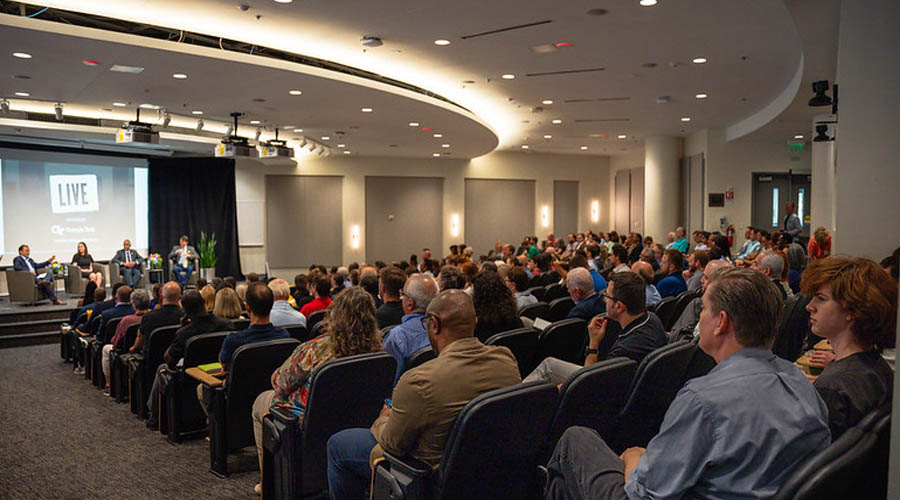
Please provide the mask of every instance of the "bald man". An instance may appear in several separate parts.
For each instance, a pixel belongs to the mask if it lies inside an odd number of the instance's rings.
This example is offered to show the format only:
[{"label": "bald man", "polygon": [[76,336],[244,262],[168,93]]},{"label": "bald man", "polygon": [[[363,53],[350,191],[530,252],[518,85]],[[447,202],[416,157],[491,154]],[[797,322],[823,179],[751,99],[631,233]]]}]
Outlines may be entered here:
[{"label": "bald man", "polygon": [[[184,314],[180,304],[181,296],[181,287],[176,281],[170,281],[161,288],[161,306],[143,315],[135,344],[130,350],[134,352],[140,352],[143,346],[146,351],[147,340],[152,332],[158,328],[165,326],[179,325]],[[146,423],[149,428],[155,429],[158,422],[157,406],[158,398],[154,397],[159,390],[159,385],[155,384],[151,389],[152,396],[148,398],[148,419]],[[145,360],[149,353],[144,352]]]},{"label": "bald man", "polygon": [[[675,342],[679,340],[693,340],[699,333],[698,327],[699,319],[702,308],[702,295],[690,301],[669,332],[669,343]],[[701,292],[704,292],[709,282],[720,269],[732,267],[728,261],[717,259],[709,261],[703,269],[703,273],[700,279],[701,283]]]},{"label": "bald man", "polygon": [[645,282],[646,305],[649,307],[661,301],[661,297],[653,282],[654,271],[652,267],[648,262],[642,260],[634,263],[631,267],[631,271],[637,273]]},{"label": "bald man", "polygon": [[393,393],[392,405],[385,407],[370,429],[348,429],[335,434],[329,439],[327,449],[330,499],[361,499],[371,478],[370,456],[381,456],[383,449],[400,456],[408,454],[435,467],[440,461],[448,434],[458,414],[470,400],[485,392],[517,384],[521,382],[515,358],[507,348],[484,345],[473,336],[476,320],[472,298],[461,290],[446,290],[430,302],[423,319],[429,342],[439,357],[403,373]]}]

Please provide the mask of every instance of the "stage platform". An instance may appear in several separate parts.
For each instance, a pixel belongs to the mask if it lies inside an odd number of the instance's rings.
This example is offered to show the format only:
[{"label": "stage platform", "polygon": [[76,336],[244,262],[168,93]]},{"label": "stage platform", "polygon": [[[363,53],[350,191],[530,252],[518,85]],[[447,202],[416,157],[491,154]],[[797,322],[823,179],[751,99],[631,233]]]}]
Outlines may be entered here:
[{"label": "stage platform", "polygon": [[0,348],[5,348],[39,344],[55,343],[59,341],[59,328],[62,323],[69,321],[70,315],[75,308],[80,297],[67,297],[65,293],[59,292],[59,299],[65,304],[57,306],[51,304],[45,300],[33,306],[26,303],[10,303],[7,297],[0,297]]}]

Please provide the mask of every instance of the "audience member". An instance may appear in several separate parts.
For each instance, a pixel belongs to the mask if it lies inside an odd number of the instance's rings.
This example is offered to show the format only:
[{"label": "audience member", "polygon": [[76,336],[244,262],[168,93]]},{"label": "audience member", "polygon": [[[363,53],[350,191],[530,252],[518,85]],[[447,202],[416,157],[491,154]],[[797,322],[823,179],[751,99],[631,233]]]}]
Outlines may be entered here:
[{"label": "audience member", "polygon": [[731,262],[732,258],[729,240],[724,235],[718,234],[713,236],[711,240],[713,244],[713,247],[711,251],[715,251],[715,254],[711,253],[710,258],[719,258]]},{"label": "audience member", "polygon": [[145,314],[142,319],[138,334],[135,343],[129,349],[130,352],[141,352],[146,356],[147,353],[143,352],[145,346],[145,342],[154,330],[160,327],[180,324],[183,312],[180,306],[181,292],[181,287],[176,281],[169,281],[162,287],[161,294],[161,305],[156,309]]},{"label": "audience member", "polygon": [[231,276],[227,276],[223,279],[224,285],[232,289],[236,289],[237,283],[237,281],[235,277]]},{"label": "audience member", "polygon": [[665,250],[660,267],[660,272],[663,276],[656,285],[656,287],[662,298],[679,295],[687,290],[687,285],[682,275],[683,265],[683,256],[681,252],[675,248]]},{"label": "audience member", "polygon": [[306,318],[303,314],[292,308],[288,302],[290,295],[290,285],[284,280],[279,278],[269,282],[267,286],[272,290],[274,302],[269,316],[272,324],[276,327],[280,327],[296,325],[306,326]]},{"label": "audience member", "polygon": [[404,315],[401,298],[401,292],[407,279],[406,273],[398,268],[391,266],[383,269],[380,273],[379,294],[384,302],[376,311],[376,319],[379,329],[389,326],[400,324],[401,320]]},{"label": "audience member", "polygon": [[503,282],[496,272],[483,272],[477,274],[472,281],[472,295],[477,321],[474,332],[475,337],[484,342],[494,334],[523,327],[523,323],[519,317],[515,299],[509,289]]},{"label": "audience member", "polygon": [[705,250],[709,248],[707,241],[709,234],[703,231],[698,230],[693,232],[693,237],[695,244],[694,251]]},{"label": "audience member", "polygon": [[163,285],[162,283],[155,283],[152,288],[151,299],[151,310],[153,310],[160,306],[162,301],[161,297]]},{"label": "audience member", "polygon": [[830,361],[818,377],[812,377],[815,386],[828,408],[828,420],[832,439],[836,439],[871,411],[891,402],[894,373],[879,352],[884,348],[893,348],[896,338],[898,287],[897,282],[887,275],[873,261],[857,258],[832,257],[813,261],[804,274],[802,281],[802,291],[812,298],[806,308],[810,312],[811,333],[829,340],[834,350],[833,359],[813,353],[815,364],[821,366]]},{"label": "audience member", "polygon": [[[113,351],[122,352],[126,352],[125,337],[127,329],[136,323],[140,323],[144,314],[149,311],[150,305],[149,293],[142,289],[132,291],[129,298],[134,313],[123,316],[118,324],[114,335],[108,344],[104,345],[102,349],[101,364],[102,371],[105,377],[105,382],[104,393],[108,395],[110,386],[110,358]],[[127,287],[123,287],[118,290],[120,292]]]},{"label": "audience member", "polygon": [[631,271],[638,274],[645,281],[645,290],[646,306],[651,306],[656,304],[661,301],[661,296],[653,283],[654,275],[652,268],[646,261],[638,261],[631,266]]},{"label": "audience member", "polygon": [[627,249],[622,244],[616,244],[612,246],[609,258],[612,265],[614,266],[612,270],[613,273],[620,272],[628,272],[630,269],[627,263],[628,257]]},{"label": "audience member", "polygon": [[200,294],[204,301],[205,306],[208,311],[212,311],[215,306],[215,299],[217,291],[216,288],[211,285],[207,285],[202,288],[198,287]]},{"label": "audience member", "polygon": [[808,243],[807,252],[810,259],[815,260],[826,258],[830,256],[831,252],[831,245],[832,237],[828,230],[825,227],[821,226],[815,229],[813,236]]},{"label": "audience member", "polygon": [[[567,273],[566,284],[570,296],[575,303],[574,307],[568,312],[567,319],[578,318],[590,322],[594,316],[604,313],[606,310],[602,296],[594,291],[594,281],[587,269],[583,268],[576,268]],[[609,277],[612,281],[614,273]]]},{"label": "audience member", "polygon": [[[666,344],[667,340],[662,323],[656,315],[646,311],[645,300],[645,280],[632,271],[612,274],[606,293],[602,294],[607,314],[594,317],[588,325],[589,341],[584,366],[590,366],[600,360],[598,348],[605,337],[609,320],[615,321],[621,328],[621,332],[603,359],[625,356],[640,363],[648,353]],[[524,379],[524,382],[545,381],[558,385],[564,382],[573,373],[583,367],[576,364],[549,357],[540,363],[536,369]]]},{"label": "audience member", "polygon": [[306,275],[302,274],[297,274],[294,278],[294,290],[291,294],[294,299],[297,309],[300,309],[308,303],[313,300],[308,288],[308,283]]},{"label": "audience member", "polygon": [[782,305],[780,295],[768,279],[751,270],[727,269],[719,272],[704,294],[700,325],[699,347],[719,363],[709,374],[688,381],[668,408],[658,434],[644,448],[628,448],[619,458],[595,431],[582,427],[569,427],[559,441],[547,467],[549,478],[546,494],[547,499],[640,498],[772,498],[795,468],[830,444],[825,404],[796,366],[775,356],[769,349]]},{"label": "audience member", "polygon": [[[672,343],[681,340],[694,340],[699,334],[698,327],[699,319],[702,308],[702,297],[696,297],[689,302],[680,316],[676,320],[669,333],[669,342]],[[714,278],[715,274],[719,269],[732,267],[730,263],[720,259],[716,259],[709,262],[704,269],[701,279],[701,290],[705,291],[710,280]]]},{"label": "audience member", "polygon": [[235,289],[235,291],[241,303],[241,308],[243,312],[243,305],[246,299],[246,293],[248,286],[246,283],[243,283],[238,285]]},{"label": "audience member", "polygon": [[460,270],[453,266],[444,266],[441,270],[438,277],[439,287],[440,291],[443,291],[451,289],[458,289],[463,290],[466,286],[466,281],[465,277]]},{"label": "audience member", "polygon": [[109,321],[117,318],[121,318],[136,313],[130,301],[132,288],[126,285],[119,287],[114,295],[116,304],[112,307],[102,311],[100,318],[96,335],[97,341],[101,343],[107,342],[107,339],[103,338],[104,330]]},{"label": "audience member", "polygon": [[709,254],[703,250],[697,250],[688,256],[688,264],[689,268],[684,272],[684,276],[687,280],[686,285],[688,292],[698,292],[701,288],[701,280],[706,266],[709,262]]},{"label": "audience member", "polygon": [[[243,306],[236,290],[226,287],[216,293],[215,304],[212,314],[219,318],[234,320],[240,318],[243,310]],[[239,286],[244,286],[246,291],[247,285],[243,284]]]},{"label": "audience member", "polygon": [[763,250],[751,264],[751,268],[760,272],[772,280],[781,295],[783,300],[787,298],[787,292],[780,282],[784,266],[784,261],[778,253],[772,250]]},{"label": "audience member", "polygon": [[880,263],[881,268],[896,280],[900,280],[900,246],[891,255],[883,259]]},{"label": "audience member", "polygon": [[438,293],[437,285],[433,279],[429,278],[423,274],[418,273],[408,278],[401,293],[404,316],[402,318],[401,323],[392,328],[384,338],[382,344],[384,350],[392,355],[397,360],[397,369],[394,381],[394,386],[404,371],[407,362],[410,356],[417,351],[429,346],[428,336],[422,321],[428,306]]},{"label": "audience member", "polygon": [[331,284],[329,278],[323,274],[319,273],[314,273],[309,276],[309,289],[314,298],[300,309],[302,315],[308,318],[311,313],[321,310],[326,310],[331,303],[330,293],[331,289]]},{"label": "audience member", "polygon": [[656,259],[657,254],[655,249],[651,247],[645,247],[641,254],[641,260],[649,264],[651,268],[654,273],[659,270],[660,263],[657,258]]},{"label": "audience member", "polygon": [[399,456],[409,455],[434,467],[438,465],[449,433],[457,415],[472,398],[489,391],[520,383],[520,378],[515,359],[507,348],[484,345],[473,337],[476,320],[475,309],[471,298],[462,291],[450,290],[439,294],[430,304],[425,315],[429,340],[438,357],[403,374],[394,390],[391,407],[386,406],[370,429],[347,429],[335,434],[329,439],[327,448],[329,489],[331,500],[361,498],[371,478],[369,456],[380,457],[383,450]]},{"label": "audience member", "polygon": [[642,235],[638,233],[631,233],[628,237],[628,256],[627,263],[629,266],[640,259],[641,253],[644,248]]},{"label": "audience member", "polygon": [[676,228],[675,235],[675,242],[673,243],[671,248],[677,250],[683,254],[688,252],[689,244],[685,236],[685,231],[684,227],[680,226]]},{"label": "audience member", "polygon": [[538,302],[537,298],[530,293],[525,291],[528,287],[528,277],[524,270],[520,267],[511,267],[507,270],[504,282],[509,289],[513,294],[516,301],[517,310],[521,310],[524,307]]},{"label": "audience member", "polygon": [[260,279],[258,274],[254,272],[250,272],[245,276],[245,280],[248,285],[259,281]]}]

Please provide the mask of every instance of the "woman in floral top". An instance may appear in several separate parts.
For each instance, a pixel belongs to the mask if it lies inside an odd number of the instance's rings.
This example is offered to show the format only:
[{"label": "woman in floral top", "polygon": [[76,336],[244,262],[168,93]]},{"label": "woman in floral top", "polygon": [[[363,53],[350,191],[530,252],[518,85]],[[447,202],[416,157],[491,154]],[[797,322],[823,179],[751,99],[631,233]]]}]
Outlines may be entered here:
[{"label": "woman in floral top", "polygon": [[262,420],[272,407],[277,406],[287,409],[303,419],[313,372],[320,365],[329,360],[359,354],[379,351],[381,347],[376,325],[374,301],[369,293],[359,287],[351,287],[340,292],[329,307],[326,322],[325,334],[299,345],[288,359],[272,374],[271,381],[273,389],[260,394],[255,401],[252,412],[255,438],[262,470]]}]

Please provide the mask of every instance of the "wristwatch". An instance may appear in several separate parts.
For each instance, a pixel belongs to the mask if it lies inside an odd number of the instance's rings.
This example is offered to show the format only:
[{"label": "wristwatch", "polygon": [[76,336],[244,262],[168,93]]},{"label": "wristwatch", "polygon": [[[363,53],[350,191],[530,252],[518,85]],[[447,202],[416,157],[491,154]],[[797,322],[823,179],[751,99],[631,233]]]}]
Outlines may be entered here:
[{"label": "wristwatch", "polygon": [[599,354],[599,350],[596,348],[587,348],[586,351],[586,355],[597,355]]}]

